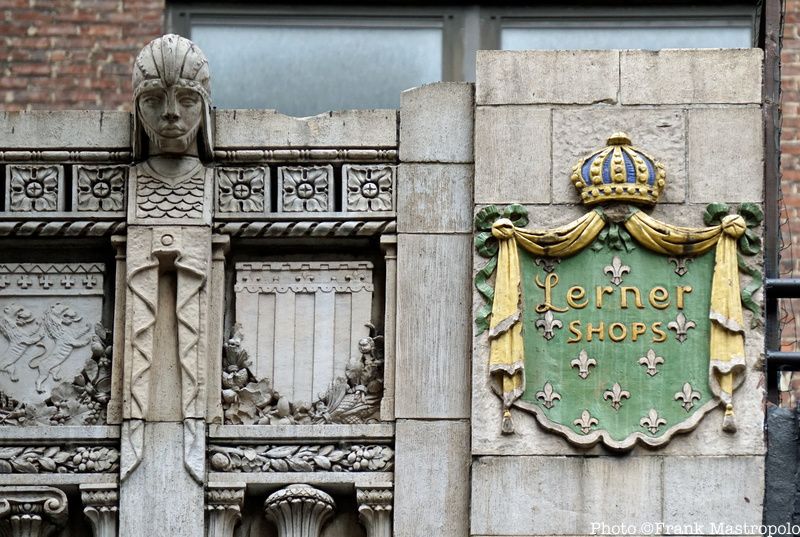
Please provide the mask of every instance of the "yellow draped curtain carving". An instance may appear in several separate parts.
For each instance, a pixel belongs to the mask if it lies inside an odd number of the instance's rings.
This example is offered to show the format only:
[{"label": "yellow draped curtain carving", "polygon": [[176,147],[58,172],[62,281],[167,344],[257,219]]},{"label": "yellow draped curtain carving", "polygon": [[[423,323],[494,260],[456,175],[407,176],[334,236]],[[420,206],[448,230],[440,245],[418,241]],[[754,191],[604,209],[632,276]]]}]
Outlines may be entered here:
[{"label": "yellow draped curtain carving", "polygon": [[[725,216],[720,225],[703,228],[689,228],[663,223],[634,208],[624,223],[624,227],[641,245],[658,254],[674,256],[697,256],[716,248],[709,317],[711,321],[710,354],[710,384],[713,392],[726,406],[723,428],[730,431],[734,430],[732,394],[742,379],[741,372],[744,368],[744,329],[737,261],[737,239],[745,232],[746,224],[740,215]],[[593,242],[606,224],[602,211],[595,210],[564,226],[544,230],[516,228],[509,219],[499,219],[493,224],[492,233],[499,243],[495,291],[489,328],[490,350],[490,373],[498,378],[503,401],[503,432],[513,432],[510,407],[523,393],[525,388],[521,279],[518,246],[538,257],[569,257],[579,252]]]}]

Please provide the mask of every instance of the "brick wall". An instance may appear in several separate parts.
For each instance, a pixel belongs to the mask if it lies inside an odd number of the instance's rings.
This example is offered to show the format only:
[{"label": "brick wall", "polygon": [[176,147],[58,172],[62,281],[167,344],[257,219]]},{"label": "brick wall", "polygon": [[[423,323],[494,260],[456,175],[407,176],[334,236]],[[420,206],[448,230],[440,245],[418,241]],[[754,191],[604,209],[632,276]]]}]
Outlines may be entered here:
[{"label": "brick wall", "polygon": [[0,110],[43,109],[129,109],[131,66],[136,53],[148,42],[164,32],[164,0],[3,0],[0,23]]},{"label": "brick wall", "polygon": [[[782,233],[784,248],[781,254],[781,275],[787,277],[800,277],[800,0],[786,0],[786,9],[782,55],[781,83],[782,97],[781,171],[784,206]],[[797,340],[800,333],[800,302],[784,300],[782,304],[784,322],[782,348],[788,351],[799,350]],[[782,406],[795,406],[800,392],[800,375],[795,374],[791,376],[786,375],[782,383]]]}]

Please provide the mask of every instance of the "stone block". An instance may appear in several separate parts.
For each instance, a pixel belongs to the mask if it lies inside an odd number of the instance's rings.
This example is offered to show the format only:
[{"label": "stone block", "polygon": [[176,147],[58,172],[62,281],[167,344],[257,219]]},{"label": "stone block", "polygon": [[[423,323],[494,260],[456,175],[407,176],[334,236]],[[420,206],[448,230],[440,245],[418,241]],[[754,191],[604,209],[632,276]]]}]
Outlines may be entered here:
[{"label": "stone block", "polygon": [[454,162],[461,163],[473,161],[473,131],[474,87],[472,83],[454,82],[441,82],[410,89],[401,93],[400,118],[400,161],[405,162]]},{"label": "stone block", "polygon": [[469,445],[469,424],[465,421],[427,421],[397,420],[395,464],[394,517],[394,537],[434,536],[439,537],[464,537],[470,534],[469,527],[470,498],[469,493],[470,466]]},{"label": "stone block", "polygon": [[763,50],[754,49],[667,49],[658,51],[628,50],[620,52],[620,103],[627,104],[737,103],[761,103],[762,66]]},{"label": "stone block", "polygon": [[734,108],[690,109],[688,113],[688,126],[687,153],[689,188],[689,197],[692,202],[761,202],[763,198],[763,131],[761,110],[755,107],[749,108],[738,107]]},{"label": "stone block", "polygon": [[661,202],[682,203],[686,197],[686,167],[685,112],[679,109],[601,107],[603,108],[560,109],[553,111],[553,164],[552,187],[554,203],[578,203],[580,198],[570,179],[572,168],[588,155],[606,146],[608,137],[615,132],[622,131],[630,135],[633,145],[652,156],[667,168],[667,185],[661,197]]},{"label": "stone block", "polygon": [[297,118],[284,115],[274,110],[220,110],[216,112],[215,133],[215,143],[217,147],[346,147],[354,148],[363,147],[395,147],[397,143],[397,110],[351,110],[326,113],[304,118]]},{"label": "stone block", "polygon": [[34,149],[38,150],[83,148],[81,149],[118,149],[127,150],[130,146],[131,115],[127,112],[83,110],[85,111],[24,111],[0,113],[0,149]]},{"label": "stone block", "polygon": [[469,416],[469,353],[470,323],[469,308],[471,287],[470,268],[472,235],[417,235],[401,234],[398,238],[397,348],[395,389],[397,418],[465,418]]},{"label": "stone block", "polygon": [[713,523],[761,525],[764,490],[764,457],[741,457],[723,456],[719,457],[664,457],[664,522],[669,525],[687,525],[698,524],[708,528]]},{"label": "stone block", "polygon": [[174,537],[196,537],[204,534],[204,495],[203,486],[195,482],[184,467],[184,425],[180,423],[145,423],[144,428],[144,451],[141,464],[120,486],[119,537],[130,537],[146,535],[168,535]]},{"label": "stone block", "polygon": [[426,233],[471,232],[472,226],[473,166],[464,164],[455,165],[429,164],[400,164],[398,175],[398,232],[403,233]]},{"label": "stone block", "polygon": [[645,522],[657,522],[661,520],[661,461],[657,458],[618,459],[609,457],[589,458],[552,456],[554,457],[481,457],[473,464],[471,530],[473,534],[490,535],[539,535],[562,534],[588,535],[601,533],[592,525],[602,523],[639,526]]},{"label": "stone block", "polygon": [[551,199],[550,187],[551,165],[551,110],[527,106],[502,106],[498,107],[478,107],[476,111],[475,132],[475,203],[549,203]]},{"label": "stone block", "polygon": [[619,83],[619,51],[487,51],[477,52],[476,75],[476,104],[481,105],[512,104],[592,104],[601,102],[614,103],[617,99]]}]

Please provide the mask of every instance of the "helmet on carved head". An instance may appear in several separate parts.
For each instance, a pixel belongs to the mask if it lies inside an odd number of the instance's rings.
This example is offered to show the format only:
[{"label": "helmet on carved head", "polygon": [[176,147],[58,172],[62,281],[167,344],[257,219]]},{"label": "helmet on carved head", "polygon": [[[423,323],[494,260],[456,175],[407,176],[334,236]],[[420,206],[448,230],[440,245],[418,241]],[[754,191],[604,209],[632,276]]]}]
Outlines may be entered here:
[{"label": "helmet on carved head", "polygon": [[[210,161],[213,153],[211,122],[210,72],[207,58],[197,45],[185,38],[174,34],[167,34],[152,41],[143,48],[136,58],[132,77],[134,96],[133,151],[135,160],[139,160],[146,157],[146,147],[145,134],[148,129],[140,117],[139,100],[142,94],[153,89],[165,89],[173,86],[189,89],[195,92],[201,97],[203,110],[198,139],[198,149],[201,156]],[[197,133],[197,128],[184,136],[193,138]],[[149,138],[156,138],[157,134],[147,131]]]}]

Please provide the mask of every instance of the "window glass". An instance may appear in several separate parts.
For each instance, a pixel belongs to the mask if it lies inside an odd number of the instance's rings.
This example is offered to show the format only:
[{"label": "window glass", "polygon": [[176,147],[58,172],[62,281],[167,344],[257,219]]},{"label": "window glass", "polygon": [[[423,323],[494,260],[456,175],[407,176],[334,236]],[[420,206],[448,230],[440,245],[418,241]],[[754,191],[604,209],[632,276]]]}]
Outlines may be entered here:
[{"label": "window glass", "polygon": [[322,24],[240,25],[194,22],[191,28],[191,39],[199,45],[209,58],[214,80],[213,103],[220,108],[274,108],[283,113],[296,116],[306,116],[333,110],[364,108],[399,108],[399,93],[408,88],[442,79],[442,29],[431,25],[415,27],[351,25]]},{"label": "window glass", "polygon": [[677,21],[659,21],[653,24],[599,24],[586,21],[580,25],[572,21],[560,25],[555,22],[526,25],[522,22],[502,27],[501,33],[501,47],[506,50],[517,50],[540,49],[548,50],[565,49],[588,49],[592,50],[613,49],[637,49],[654,50],[666,48],[747,48],[752,46],[752,32],[749,20],[738,24],[682,24]]}]

